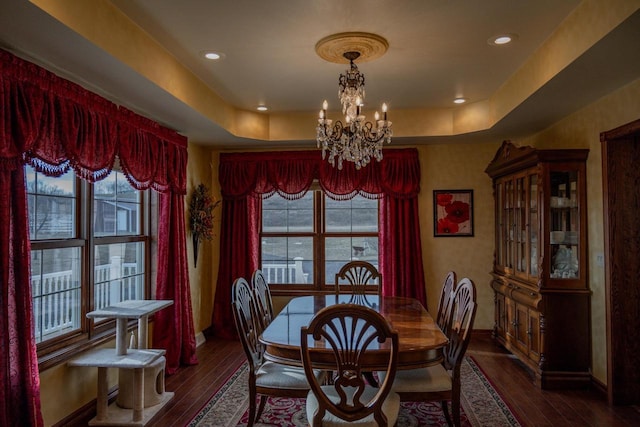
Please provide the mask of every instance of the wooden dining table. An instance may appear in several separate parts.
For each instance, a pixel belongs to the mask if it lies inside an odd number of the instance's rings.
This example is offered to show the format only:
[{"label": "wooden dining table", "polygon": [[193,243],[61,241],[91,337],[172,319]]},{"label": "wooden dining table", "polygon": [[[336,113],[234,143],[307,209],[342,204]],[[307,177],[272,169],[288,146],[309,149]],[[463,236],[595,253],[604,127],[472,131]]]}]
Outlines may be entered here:
[{"label": "wooden dining table", "polygon": [[[447,338],[417,299],[404,297],[380,297],[376,295],[366,295],[366,299],[357,303],[370,307],[383,315],[398,333],[399,340],[398,361],[397,369],[410,369],[432,365],[442,362],[442,349],[448,342]],[[294,366],[302,366],[300,349],[301,327],[309,325],[315,314],[325,307],[336,304],[345,304],[353,301],[350,295],[323,295],[319,296],[306,296],[293,298],[273,320],[258,338],[265,346],[265,359]],[[335,367],[334,357],[329,347],[321,341],[308,341],[314,356],[313,363],[318,369]],[[388,350],[383,342],[378,348],[366,351],[363,362],[374,369],[385,369],[388,361]]]}]

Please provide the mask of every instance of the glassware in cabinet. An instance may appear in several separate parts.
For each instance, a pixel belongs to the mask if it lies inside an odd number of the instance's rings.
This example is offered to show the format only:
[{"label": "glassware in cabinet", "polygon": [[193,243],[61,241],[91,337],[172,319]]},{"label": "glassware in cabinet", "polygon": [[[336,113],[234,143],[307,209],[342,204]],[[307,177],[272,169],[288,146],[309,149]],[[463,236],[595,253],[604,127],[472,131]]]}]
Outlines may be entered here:
[{"label": "glassware in cabinet", "polygon": [[549,230],[550,258],[550,278],[557,279],[574,279],[580,276],[579,253],[580,249],[579,244],[581,238],[580,233],[580,216],[577,189],[579,184],[577,170],[568,170],[564,171],[550,171]]}]

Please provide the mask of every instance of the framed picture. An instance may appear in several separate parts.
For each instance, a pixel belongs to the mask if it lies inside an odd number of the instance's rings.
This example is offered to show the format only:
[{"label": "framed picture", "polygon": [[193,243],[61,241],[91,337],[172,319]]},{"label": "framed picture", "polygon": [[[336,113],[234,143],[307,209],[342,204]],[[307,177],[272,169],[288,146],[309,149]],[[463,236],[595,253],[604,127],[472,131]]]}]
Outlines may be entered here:
[{"label": "framed picture", "polygon": [[434,219],[434,237],[470,237],[474,236],[473,207],[473,190],[433,190]]}]

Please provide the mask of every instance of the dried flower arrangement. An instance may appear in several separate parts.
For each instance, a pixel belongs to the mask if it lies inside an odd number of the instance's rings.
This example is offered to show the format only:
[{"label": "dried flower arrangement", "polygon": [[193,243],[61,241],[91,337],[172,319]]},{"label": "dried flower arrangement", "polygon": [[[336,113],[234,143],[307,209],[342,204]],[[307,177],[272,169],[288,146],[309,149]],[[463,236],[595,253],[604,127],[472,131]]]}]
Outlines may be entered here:
[{"label": "dried flower arrangement", "polygon": [[190,227],[191,231],[194,250],[194,265],[197,265],[197,260],[198,248],[200,239],[211,240],[214,235],[213,231],[214,209],[220,204],[220,200],[215,200],[209,193],[208,188],[203,184],[199,184],[195,189],[192,195],[189,206]]}]

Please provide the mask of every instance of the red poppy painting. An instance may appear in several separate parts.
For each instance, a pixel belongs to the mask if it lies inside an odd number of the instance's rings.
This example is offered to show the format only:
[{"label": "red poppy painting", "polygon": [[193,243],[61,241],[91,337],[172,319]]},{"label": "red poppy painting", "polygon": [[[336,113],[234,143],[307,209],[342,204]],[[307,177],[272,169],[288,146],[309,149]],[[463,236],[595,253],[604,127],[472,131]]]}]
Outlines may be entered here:
[{"label": "red poppy painting", "polygon": [[439,237],[455,237],[474,236],[473,223],[473,190],[434,190],[434,236]]}]

